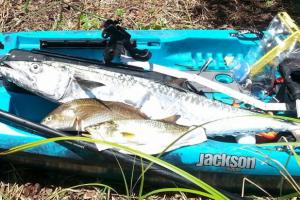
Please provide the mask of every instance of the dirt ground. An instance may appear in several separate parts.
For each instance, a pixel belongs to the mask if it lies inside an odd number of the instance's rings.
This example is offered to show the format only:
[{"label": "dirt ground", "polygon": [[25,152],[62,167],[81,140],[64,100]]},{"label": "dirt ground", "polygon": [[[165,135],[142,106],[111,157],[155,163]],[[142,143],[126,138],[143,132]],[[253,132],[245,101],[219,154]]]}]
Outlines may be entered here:
[{"label": "dirt ground", "polygon": [[[287,11],[296,22],[300,25],[300,0],[294,0],[191,0],[187,1],[181,0],[151,0],[147,1],[137,0],[66,0],[0,0],[0,32],[4,32],[38,30],[69,30],[80,29],[85,30],[96,29],[100,29],[103,21],[108,18],[121,19],[123,25],[129,29],[243,29],[254,28],[260,30],[265,29],[272,18],[280,11]],[[87,187],[70,189],[69,186],[84,183],[85,180],[74,179],[73,177],[61,184],[62,174],[55,174],[51,173],[57,181],[52,180],[50,185],[44,183],[49,182],[50,175],[46,173],[39,175],[38,179],[32,179],[33,174],[32,170],[25,169],[25,174],[23,168],[17,168],[13,165],[8,163],[0,163],[0,199],[45,199],[56,193],[53,199],[99,199],[103,198],[118,199],[127,199],[127,197],[122,195],[112,196],[107,196],[107,192],[97,187]],[[181,194],[168,197],[168,199],[186,199],[187,197]],[[152,199],[165,199],[165,196],[157,196]],[[57,194],[60,190],[62,194]]]},{"label": "dirt ground", "polygon": [[135,0],[131,0],[129,4],[127,0],[100,0],[98,1],[90,0],[9,0],[0,0],[0,32],[16,31],[39,30],[93,29],[99,29],[103,20],[110,18],[121,19],[124,26],[130,29],[226,29],[230,28],[239,29],[245,29],[249,28],[264,29],[276,13],[280,11],[287,11],[299,24],[300,20],[299,14],[300,6],[300,1],[296,0],[192,0],[188,1],[178,0],[151,0],[147,1]]}]

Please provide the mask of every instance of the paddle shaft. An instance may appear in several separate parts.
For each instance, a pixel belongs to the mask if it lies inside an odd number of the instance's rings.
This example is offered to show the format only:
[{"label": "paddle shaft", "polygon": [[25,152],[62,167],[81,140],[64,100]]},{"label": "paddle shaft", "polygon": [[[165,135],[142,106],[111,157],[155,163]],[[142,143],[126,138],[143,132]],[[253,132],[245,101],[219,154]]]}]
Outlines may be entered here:
[{"label": "paddle shaft", "polygon": [[[10,121],[26,129],[29,129],[34,132],[34,134],[47,138],[71,136],[70,134],[53,129],[40,124],[35,123],[12,114],[2,110],[0,110],[0,118]],[[67,143],[82,149],[85,149],[98,152],[97,148],[93,144],[79,141],[64,141]]]}]

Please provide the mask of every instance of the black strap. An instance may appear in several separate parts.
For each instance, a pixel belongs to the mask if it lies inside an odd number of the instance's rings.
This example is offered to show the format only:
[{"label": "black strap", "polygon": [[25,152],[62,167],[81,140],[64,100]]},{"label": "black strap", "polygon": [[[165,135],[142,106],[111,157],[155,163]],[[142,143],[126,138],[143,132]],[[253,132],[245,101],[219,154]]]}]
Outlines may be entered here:
[{"label": "black strap", "polygon": [[40,40],[40,49],[53,48],[104,48],[106,47],[106,43],[107,41],[102,39],[102,40],[97,39],[93,40],[81,39],[61,39],[63,40],[55,39],[49,39],[47,40],[44,39]]}]

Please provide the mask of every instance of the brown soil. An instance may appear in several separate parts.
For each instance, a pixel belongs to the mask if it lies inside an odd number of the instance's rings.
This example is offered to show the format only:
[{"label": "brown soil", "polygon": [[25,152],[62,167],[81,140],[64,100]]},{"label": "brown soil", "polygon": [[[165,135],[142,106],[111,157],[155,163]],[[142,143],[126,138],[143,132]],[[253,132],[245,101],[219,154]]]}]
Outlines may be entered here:
[{"label": "brown soil", "polygon": [[228,28],[241,29],[251,28],[264,29],[275,14],[281,11],[287,11],[299,24],[300,20],[299,14],[300,4],[299,0],[226,0],[192,0],[188,1],[178,0],[154,0],[148,1],[132,0],[129,4],[127,0],[117,0],[119,1],[107,0],[99,1],[87,0],[83,1],[75,0],[0,0],[0,32],[17,31],[38,30],[85,29],[99,29],[102,21],[108,18],[118,18],[122,20],[124,26],[131,29],[180,29],[184,28],[193,29],[209,29],[213,28],[220,29]]}]

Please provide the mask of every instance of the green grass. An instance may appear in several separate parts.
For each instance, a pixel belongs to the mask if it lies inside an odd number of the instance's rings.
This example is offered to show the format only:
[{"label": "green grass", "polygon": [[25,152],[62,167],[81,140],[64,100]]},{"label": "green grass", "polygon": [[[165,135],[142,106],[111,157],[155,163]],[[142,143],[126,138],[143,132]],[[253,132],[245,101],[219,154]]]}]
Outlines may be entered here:
[{"label": "green grass", "polygon": [[6,200],[10,200],[10,198],[9,198],[4,194],[1,192],[0,193],[0,199],[3,200],[1,199]]},{"label": "green grass", "polygon": [[[55,142],[68,140],[73,141],[83,141],[93,143],[97,143],[126,151],[142,158],[150,161],[167,169],[172,171],[172,172],[177,174],[193,183],[199,187],[199,190],[187,190],[191,192],[194,191],[195,194],[201,194],[202,196],[214,199],[228,199],[227,197],[212,187],[201,180],[192,175],[185,171],[173,165],[158,158],[127,147],[125,146],[114,143],[101,140],[96,140],[84,137],[55,137],[57,138],[46,139],[34,142],[29,143],[12,148],[4,152],[1,152],[0,155],[1,156],[21,151],[38,146],[44,144],[51,142]],[[199,191],[203,190],[207,192]]]},{"label": "green grass", "polygon": [[70,190],[82,187],[93,186],[102,188],[111,190],[117,193],[117,191],[109,186],[104,184],[98,183],[86,183],[88,184],[84,184],[76,185],[71,187],[65,188],[57,192],[55,192],[45,200],[50,200],[55,198],[60,199],[59,196],[64,193]]}]

